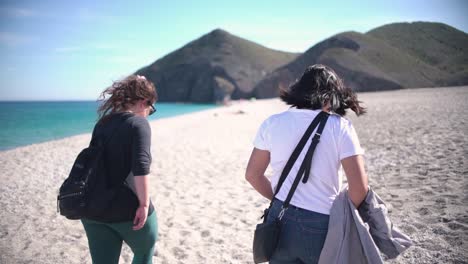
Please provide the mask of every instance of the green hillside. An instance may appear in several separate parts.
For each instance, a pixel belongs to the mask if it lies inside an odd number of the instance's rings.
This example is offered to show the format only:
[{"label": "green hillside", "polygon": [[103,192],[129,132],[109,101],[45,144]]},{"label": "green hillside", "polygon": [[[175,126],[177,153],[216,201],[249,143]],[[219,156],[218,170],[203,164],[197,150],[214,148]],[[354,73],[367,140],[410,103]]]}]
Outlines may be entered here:
[{"label": "green hillside", "polygon": [[278,69],[263,79],[255,88],[256,95],[261,98],[277,96],[279,89],[283,89],[300,76],[307,66],[317,63],[321,63],[331,66],[342,76],[346,84],[358,91],[374,91],[405,88],[447,86],[468,84],[468,34],[446,25],[438,23],[417,22],[390,24],[374,29],[365,34],[354,32],[341,33],[323,41],[312,47],[292,62]]},{"label": "green hillside", "polygon": [[383,26],[370,31],[366,34],[373,37],[378,38],[408,54],[430,65],[450,74],[455,74],[468,71],[468,34],[444,24],[438,23],[417,22],[415,23],[400,23]]}]

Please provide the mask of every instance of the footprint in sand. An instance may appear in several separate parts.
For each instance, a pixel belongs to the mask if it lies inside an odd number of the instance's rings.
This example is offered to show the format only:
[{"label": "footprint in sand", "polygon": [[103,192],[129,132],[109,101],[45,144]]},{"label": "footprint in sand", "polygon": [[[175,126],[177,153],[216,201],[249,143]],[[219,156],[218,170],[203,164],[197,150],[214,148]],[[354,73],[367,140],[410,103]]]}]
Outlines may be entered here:
[{"label": "footprint in sand", "polygon": [[220,221],[219,224],[224,227],[228,227],[232,226],[232,223],[231,223],[224,221]]},{"label": "footprint in sand", "polygon": [[424,207],[420,208],[419,207],[416,211],[419,215],[423,216],[425,215],[429,215],[431,212],[428,208]]},{"label": "footprint in sand", "polygon": [[439,220],[439,222],[446,223],[453,221],[454,220],[446,217],[440,217]]},{"label": "footprint in sand", "polygon": [[396,209],[401,208],[402,208],[404,204],[403,201],[399,200],[396,200],[391,202],[392,207]]},{"label": "footprint in sand", "polygon": [[431,229],[434,234],[441,236],[445,236],[449,234],[449,230],[447,230],[447,228],[443,226],[434,226],[436,227],[432,227]]},{"label": "footprint in sand", "polygon": [[23,250],[27,250],[31,244],[33,242],[31,240],[27,240],[24,247],[23,246]]},{"label": "footprint in sand", "polygon": [[447,202],[447,199],[442,197],[440,197],[435,200],[436,204],[435,207],[438,209],[444,209],[448,206],[446,206]]},{"label": "footprint in sand", "polygon": [[447,226],[452,230],[462,230],[464,231],[468,230],[468,226],[464,224],[456,222],[456,221],[452,222],[449,222]]},{"label": "footprint in sand", "polygon": [[[464,241],[460,239],[459,235],[454,235],[456,236],[447,236],[446,239],[449,243],[450,245],[455,246],[462,246],[464,243]],[[462,263],[467,263],[465,262],[459,262]]]},{"label": "footprint in sand", "polygon": [[430,189],[427,189],[423,191],[423,195],[425,195],[429,196],[434,195],[434,191]]},{"label": "footprint in sand", "polygon": [[192,233],[189,231],[185,230],[181,230],[180,232],[181,236],[185,237],[190,235]]},{"label": "footprint in sand", "polygon": [[211,235],[209,230],[205,230],[201,232],[201,236],[203,237],[207,237]]},{"label": "footprint in sand", "polygon": [[0,239],[5,237],[9,234],[7,230],[6,232],[6,230],[2,228],[1,230],[0,228]]},{"label": "footprint in sand", "polygon": [[458,214],[455,218],[455,220],[459,222],[464,224],[468,224],[468,215],[462,215]]},{"label": "footprint in sand", "polygon": [[74,239],[78,240],[82,238],[82,234],[78,233],[79,234],[71,234],[71,237],[76,238]]},{"label": "footprint in sand", "polygon": [[180,259],[184,259],[188,257],[188,256],[184,250],[178,247],[174,247],[172,250],[173,253],[176,258],[180,260]]},{"label": "footprint in sand", "polygon": [[172,227],[174,225],[173,218],[174,217],[171,217],[167,218],[165,222],[168,227]]}]

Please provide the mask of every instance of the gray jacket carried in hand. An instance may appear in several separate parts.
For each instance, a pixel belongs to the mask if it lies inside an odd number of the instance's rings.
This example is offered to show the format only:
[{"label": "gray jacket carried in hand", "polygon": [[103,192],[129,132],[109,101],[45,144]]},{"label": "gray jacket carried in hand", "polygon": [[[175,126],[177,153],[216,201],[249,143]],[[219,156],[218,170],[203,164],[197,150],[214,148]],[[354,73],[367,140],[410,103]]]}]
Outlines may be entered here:
[{"label": "gray jacket carried in hand", "polygon": [[402,233],[393,226],[388,216],[388,212],[385,204],[375,192],[369,188],[368,194],[358,210],[349,198],[347,188],[344,188],[338,195],[333,204],[330,213],[328,232],[325,243],[320,256],[319,264],[339,264],[371,263],[369,264],[384,263],[379,250],[389,258],[395,258],[412,245],[410,238]]}]

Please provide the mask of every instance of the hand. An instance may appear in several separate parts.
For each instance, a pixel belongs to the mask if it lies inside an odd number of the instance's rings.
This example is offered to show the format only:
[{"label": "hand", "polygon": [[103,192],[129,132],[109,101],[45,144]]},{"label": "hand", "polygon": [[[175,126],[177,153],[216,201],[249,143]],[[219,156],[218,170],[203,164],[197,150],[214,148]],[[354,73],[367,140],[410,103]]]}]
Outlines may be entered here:
[{"label": "hand", "polygon": [[140,230],[145,224],[147,219],[148,211],[149,210],[148,206],[139,206],[137,210],[136,209],[135,217],[133,221],[134,227],[133,225],[133,230]]}]

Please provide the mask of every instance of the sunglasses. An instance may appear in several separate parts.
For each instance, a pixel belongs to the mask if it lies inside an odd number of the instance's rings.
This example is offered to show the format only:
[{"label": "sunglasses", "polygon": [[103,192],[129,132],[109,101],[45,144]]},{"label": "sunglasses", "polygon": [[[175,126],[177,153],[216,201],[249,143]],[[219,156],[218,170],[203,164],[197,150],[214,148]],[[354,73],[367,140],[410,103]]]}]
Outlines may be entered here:
[{"label": "sunglasses", "polygon": [[153,104],[149,101],[147,102],[150,107],[149,115],[150,115],[154,114],[157,110]]}]

